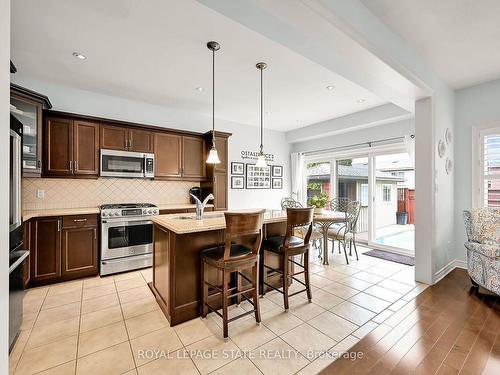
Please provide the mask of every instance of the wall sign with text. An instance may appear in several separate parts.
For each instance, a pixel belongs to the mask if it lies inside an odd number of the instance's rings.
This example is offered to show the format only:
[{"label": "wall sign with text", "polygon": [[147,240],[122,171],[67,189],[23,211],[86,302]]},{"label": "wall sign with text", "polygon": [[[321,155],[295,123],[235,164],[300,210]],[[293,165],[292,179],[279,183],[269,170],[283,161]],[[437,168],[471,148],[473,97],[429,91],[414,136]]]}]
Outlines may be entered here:
[{"label": "wall sign with text", "polygon": [[[255,151],[248,151],[242,150],[240,153],[242,159],[246,159],[257,160],[258,156],[259,156],[259,152]],[[267,153],[263,155],[265,155],[266,161],[271,162],[273,162],[275,158],[274,154]]]}]

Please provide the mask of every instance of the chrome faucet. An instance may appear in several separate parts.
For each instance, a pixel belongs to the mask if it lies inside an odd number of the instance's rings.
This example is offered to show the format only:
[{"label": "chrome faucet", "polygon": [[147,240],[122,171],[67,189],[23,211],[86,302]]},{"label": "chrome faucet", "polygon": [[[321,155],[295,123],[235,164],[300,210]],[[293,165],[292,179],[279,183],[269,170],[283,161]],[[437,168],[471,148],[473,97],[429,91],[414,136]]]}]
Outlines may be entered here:
[{"label": "chrome faucet", "polygon": [[191,197],[196,201],[196,220],[202,220],[203,218],[203,214],[205,207],[207,204],[209,200],[214,200],[214,198],[213,194],[209,194],[204,200],[202,203],[195,195],[194,195],[190,193]]}]

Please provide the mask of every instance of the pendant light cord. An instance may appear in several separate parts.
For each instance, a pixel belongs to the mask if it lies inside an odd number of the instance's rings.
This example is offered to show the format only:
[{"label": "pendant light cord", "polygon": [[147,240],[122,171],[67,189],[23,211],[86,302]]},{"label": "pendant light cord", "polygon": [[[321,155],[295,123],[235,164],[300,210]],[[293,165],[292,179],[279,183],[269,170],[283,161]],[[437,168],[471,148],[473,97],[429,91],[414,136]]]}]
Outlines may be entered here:
[{"label": "pendant light cord", "polygon": [[260,90],[260,94],[261,98],[260,99],[261,109],[260,113],[261,121],[261,125],[260,144],[260,152],[262,155],[263,151],[263,69],[260,69],[260,83],[261,85]]},{"label": "pendant light cord", "polygon": [[212,148],[216,147],[215,146],[215,50],[216,49],[212,50],[213,54],[212,75],[213,79],[212,86],[212,122],[213,126],[212,137]]}]

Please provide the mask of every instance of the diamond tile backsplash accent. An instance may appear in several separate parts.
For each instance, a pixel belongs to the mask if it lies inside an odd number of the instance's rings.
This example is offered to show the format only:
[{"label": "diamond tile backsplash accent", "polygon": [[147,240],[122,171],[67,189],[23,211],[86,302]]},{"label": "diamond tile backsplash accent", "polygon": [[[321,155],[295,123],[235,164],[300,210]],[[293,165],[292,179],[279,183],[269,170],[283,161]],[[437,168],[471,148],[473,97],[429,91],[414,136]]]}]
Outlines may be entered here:
[{"label": "diamond tile backsplash accent", "polygon": [[[23,210],[94,207],[104,204],[113,203],[127,203],[181,204],[189,203],[188,189],[199,184],[195,182],[159,181],[139,179],[100,178],[96,180],[92,179],[70,179],[22,178]],[[45,190],[45,195],[43,199],[37,198],[37,189]]]}]

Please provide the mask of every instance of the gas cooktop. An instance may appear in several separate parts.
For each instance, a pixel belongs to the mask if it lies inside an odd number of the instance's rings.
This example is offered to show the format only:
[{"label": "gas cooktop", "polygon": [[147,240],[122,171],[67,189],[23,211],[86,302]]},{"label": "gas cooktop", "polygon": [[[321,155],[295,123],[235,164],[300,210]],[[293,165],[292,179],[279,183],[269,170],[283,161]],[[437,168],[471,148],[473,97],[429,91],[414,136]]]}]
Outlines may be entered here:
[{"label": "gas cooktop", "polygon": [[149,203],[121,203],[117,204],[109,204],[101,205],[100,208],[101,210],[110,209],[117,209],[138,208],[147,208],[156,207],[156,205]]}]

